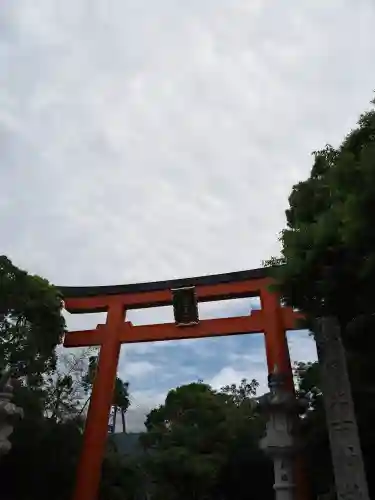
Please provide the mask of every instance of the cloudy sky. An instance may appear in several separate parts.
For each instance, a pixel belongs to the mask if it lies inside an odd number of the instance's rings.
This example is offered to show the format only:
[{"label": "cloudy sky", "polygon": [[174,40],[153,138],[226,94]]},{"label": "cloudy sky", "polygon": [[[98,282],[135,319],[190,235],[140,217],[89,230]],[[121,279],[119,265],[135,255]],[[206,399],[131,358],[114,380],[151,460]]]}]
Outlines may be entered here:
[{"label": "cloudy sky", "polygon": [[[278,252],[277,234],[284,225],[284,212],[292,185],[307,176],[312,163],[310,153],[328,143],[337,144],[355,123],[359,113],[367,109],[375,86],[375,37],[375,3],[371,0],[290,1],[244,0],[59,0],[0,0],[0,125],[2,194],[0,200],[1,250],[19,266],[42,275],[59,285],[117,284],[211,274],[259,267],[264,259]],[[243,337],[132,346],[122,350],[119,373],[131,382],[133,409],[129,414],[129,426],[138,429],[148,408],[161,401],[169,387],[201,378],[217,387],[245,376],[258,378],[265,388],[265,363],[262,336]],[[314,345],[304,332],[290,335],[292,359],[315,359]],[[168,319],[169,311],[132,312],[130,319],[144,323]],[[249,311],[248,302],[202,311],[206,317]],[[94,326],[102,317],[68,318],[69,326]]]}]

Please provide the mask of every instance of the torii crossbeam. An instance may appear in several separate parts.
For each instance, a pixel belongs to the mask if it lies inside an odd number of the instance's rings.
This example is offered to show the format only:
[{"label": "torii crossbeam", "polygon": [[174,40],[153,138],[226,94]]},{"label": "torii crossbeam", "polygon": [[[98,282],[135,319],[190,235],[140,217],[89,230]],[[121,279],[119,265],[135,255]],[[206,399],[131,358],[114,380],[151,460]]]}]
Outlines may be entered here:
[{"label": "torii crossbeam", "polygon": [[[100,346],[98,366],[87,417],[82,448],[73,500],[96,500],[100,480],[102,460],[107,440],[108,418],[111,405],[121,344],[128,343],[171,340],[255,333],[264,333],[268,371],[272,372],[277,365],[279,372],[286,374],[289,391],[294,391],[292,371],[285,331],[296,329],[300,315],[290,308],[282,307],[278,296],[269,289],[272,281],[267,274],[267,268],[201,277],[129,285],[86,287],[59,287],[64,297],[66,310],[71,313],[107,312],[106,323],[99,325],[93,330],[67,332],[64,342],[64,347]],[[253,311],[246,316],[231,318],[200,320],[196,318],[190,322],[179,322],[177,314],[189,316],[194,305],[191,301],[204,302],[260,296],[261,309]],[[126,310],[163,306],[174,305],[176,322],[171,323],[135,326],[125,320]],[[176,302],[186,300],[186,304],[182,304],[178,314]]]}]

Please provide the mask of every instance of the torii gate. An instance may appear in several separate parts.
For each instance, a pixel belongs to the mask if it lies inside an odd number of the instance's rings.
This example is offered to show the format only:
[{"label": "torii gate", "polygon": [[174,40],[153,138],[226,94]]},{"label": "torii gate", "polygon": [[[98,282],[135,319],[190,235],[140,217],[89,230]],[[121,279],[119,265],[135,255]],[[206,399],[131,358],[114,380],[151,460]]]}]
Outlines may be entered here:
[{"label": "torii gate", "polygon": [[[267,269],[262,268],[251,270],[210,276],[128,285],[81,287],[59,287],[64,297],[66,310],[71,313],[84,313],[107,312],[106,324],[99,324],[95,330],[74,331],[66,333],[64,347],[100,346],[100,350],[97,373],[94,384],[84,432],[84,437],[73,500],[96,500],[100,481],[102,460],[107,440],[108,422],[121,344],[128,343],[197,338],[264,332],[268,372],[272,373],[275,367],[286,376],[287,390],[294,391],[293,377],[286,335],[286,331],[296,329],[300,314],[287,307],[282,307],[278,296],[269,289],[272,281],[267,275]],[[197,302],[203,302],[260,296],[261,309],[253,311],[246,316],[218,319],[199,320]],[[171,323],[135,326],[125,320],[126,310],[163,306],[174,305],[175,323]],[[297,500],[304,499],[303,486],[297,482]]]}]

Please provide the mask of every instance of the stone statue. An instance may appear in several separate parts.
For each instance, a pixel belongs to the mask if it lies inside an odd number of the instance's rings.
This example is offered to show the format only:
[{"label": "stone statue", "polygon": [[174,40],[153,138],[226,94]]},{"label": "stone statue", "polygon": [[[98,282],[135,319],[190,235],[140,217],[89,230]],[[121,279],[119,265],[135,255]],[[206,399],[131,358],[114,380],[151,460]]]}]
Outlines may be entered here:
[{"label": "stone statue", "polygon": [[23,410],[11,402],[13,389],[11,382],[11,370],[3,371],[0,381],[0,457],[1,457],[8,453],[11,448],[11,444],[8,438],[11,434],[13,432],[14,424],[17,420],[23,417]]}]

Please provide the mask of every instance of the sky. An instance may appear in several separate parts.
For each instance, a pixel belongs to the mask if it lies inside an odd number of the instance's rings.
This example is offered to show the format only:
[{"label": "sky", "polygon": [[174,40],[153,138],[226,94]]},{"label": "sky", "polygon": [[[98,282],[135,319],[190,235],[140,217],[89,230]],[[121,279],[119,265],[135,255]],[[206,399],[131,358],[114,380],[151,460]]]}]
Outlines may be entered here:
[{"label": "sky", "polygon": [[[252,269],[279,251],[278,234],[285,224],[285,212],[292,185],[308,176],[312,163],[311,152],[330,144],[337,145],[355,124],[360,113],[368,109],[375,85],[375,40],[373,33],[375,6],[372,0],[261,1],[257,0],[74,0],[0,0],[0,179],[3,187],[0,202],[1,252],[11,258],[15,265],[45,277],[57,285],[103,285],[151,281]],[[129,429],[138,430],[150,408],[162,402],[168,389],[200,378],[216,387],[254,376],[266,390],[265,356],[262,334],[226,338],[123,346],[118,374],[129,381],[133,403],[128,415]],[[293,332],[288,335],[292,360],[315,360],[317,351],[307,332]],[[250,313],[250,303],[234,303],[201,312],[204,317]],[[169,321],[170,309],[144,312],[131,311],[128,318],[135,322]],[[104,320],[101,316],[68,317],[69,328],[89,328]]]}]

